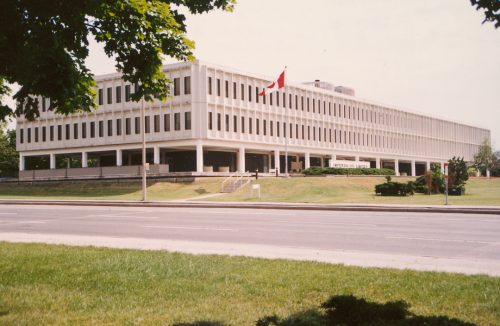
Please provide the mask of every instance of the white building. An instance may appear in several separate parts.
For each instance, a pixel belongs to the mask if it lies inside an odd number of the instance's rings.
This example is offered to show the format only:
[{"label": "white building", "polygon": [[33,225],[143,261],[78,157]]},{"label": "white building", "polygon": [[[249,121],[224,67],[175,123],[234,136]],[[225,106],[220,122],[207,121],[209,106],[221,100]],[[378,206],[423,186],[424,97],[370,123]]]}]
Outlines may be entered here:
[{"label": "white building", "polygon": [[[164,70],[173,82],[171,99],[146,103],[145,128],[148,151],[147,160],[156,167],[156,173],[170,172],[191,171],[196,173],[246,171],[274,172],[276,167],[282,174],[285,170],[285,148],[287,143],[289,168],[332,165],[346,161],[367,162],[373,167],[393,168],[397,174],[419,175],[429,168],[431,163],[442,164],[453,156],[461,156],[470,161],[483,140],[490,139],[490,130],[419,114],[355,97],[352,89],[318,81],[305,84],[290,84],[283,90],[261,97],[256,95],[271,82],[259,76],[198,61],[194,63],[177,63],[164,66]],[[41,99],[41,115],[36,121],[30,122],[21,117],[17,121],[17,148],[20,153],[20,178],[68,176],[68,170],[74,175],[85,175],[85,169],[108,168],[124,167],[120,171],[133,171],[141,163],[141,104],[129,100],[134,87],[122,80],[120,74],[116,73],[97,77],[99,107],[95,112],[63,116],[48,111],[48,99]]]}]

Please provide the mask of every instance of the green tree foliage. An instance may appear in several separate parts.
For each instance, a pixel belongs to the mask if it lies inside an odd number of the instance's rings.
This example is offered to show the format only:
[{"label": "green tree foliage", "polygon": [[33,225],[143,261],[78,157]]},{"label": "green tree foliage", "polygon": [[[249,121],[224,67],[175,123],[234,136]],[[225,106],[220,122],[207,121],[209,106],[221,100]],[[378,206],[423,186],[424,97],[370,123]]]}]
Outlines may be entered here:
[{"label": "green tree foliage", "polygon": [[431,170],[426,172],[425,175],[418,177],[415,182],[415,191],[419,193],[436,194],[444,192],[444,188],[445,184],[444,177],[439,164],[431,164]]},{"label": "green tree foliage", "polygon": [[162,99],[168,96],[168,79],[161,70],[163,56],[168,56],[181,60],[192,60],[194,43],[186,37],[185,11],[195,14],[201,14],[215,9],[232,10],[235,0],[62,0],[58,1],[42,0],[1,0],[0,5],[0,98],[9,92],[6,84],[20,84],[20,89],[13,96],[18,104],[15,109],[8,107],[0,102],[0,121],[5,121],[6,117],[24,114],[26,118],[32,120],[39,116],[38,102],[35,96],[42,96],[51,99],[49,110],[64,114],[91,111],[95,106],[94,77],[85,64],[85,60],[89,54],[89,37],[93,37],[104,46],[105,53],[116,60],[116,68],[123,73],[123,80],[139,85],[138,91],[131,96],[136,102],[143,97],[148,101],[155,97]]},{"label": "green tree foliage", "polygon": [[478,10],[484,10],[485,18],[483,23],[488,22],[493,22],[496,28],[500,27],[500,0],[471,0],[471,4]]},{"label": "green tree foliage", "polygon": [[474,156],[474,165],[478,171],[479,170],[482,175],[485,175],[487,169],[491,170],[494,166],[494,162],[496,161],[496,157],[493,153],[489,140],[484,140],[482,144],[479,147],[478,152]]},{"label": "green tree foliage", "polygon": [[448,161],[448,185],[449,189],[463,189],[466,183],[469,178],[467,165],[463,158],[454,157]]},{"label": "green tree foliage", "polygon": [[18,154],[16,150],[16,134],[15,130],[10,130],[6,131],[1,124],[0,127],[0,177],[13,177],[17,176],[18,172],[18,167],[19,159]]}]

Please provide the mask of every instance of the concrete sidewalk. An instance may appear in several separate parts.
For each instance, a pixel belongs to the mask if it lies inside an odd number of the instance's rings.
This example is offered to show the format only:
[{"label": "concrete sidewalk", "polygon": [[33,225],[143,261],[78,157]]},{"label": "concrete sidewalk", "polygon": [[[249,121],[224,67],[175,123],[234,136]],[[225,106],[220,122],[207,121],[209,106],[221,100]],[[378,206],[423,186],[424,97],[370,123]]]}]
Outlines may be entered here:
[{"label": "concrete sidewalk", "polygon": [[442,213],[467,214],[483,214],[500,215],[500,206],[455,206],[433,205],[405,205],[383,204],[320,204],[298,203],[254,202],[217,202],[195,201],[185,201],[181,200],[173,201],[149,201],[145,202],[137,201],[103,200],[36,200],[14,199],[0,199],[0,205],[57,205],[80,206],[104,206],[127,207],[174,207],[205,208],[229,208],[262,209],[297,210],[347,211],[367,211],[390,212]]}]

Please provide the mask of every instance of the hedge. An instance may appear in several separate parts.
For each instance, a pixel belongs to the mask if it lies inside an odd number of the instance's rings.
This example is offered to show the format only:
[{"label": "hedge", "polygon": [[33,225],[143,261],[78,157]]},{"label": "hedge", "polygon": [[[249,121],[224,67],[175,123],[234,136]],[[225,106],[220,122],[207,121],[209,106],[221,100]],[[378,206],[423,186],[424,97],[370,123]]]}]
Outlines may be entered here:
[{"label": "hedge", "polygon": [[325,174],[332,175],[394,175],[394,170],[390,169],[365,168],[344,168],[322,167],[312,167],[307,169],[302,172],[306,175],[327,175]]}]

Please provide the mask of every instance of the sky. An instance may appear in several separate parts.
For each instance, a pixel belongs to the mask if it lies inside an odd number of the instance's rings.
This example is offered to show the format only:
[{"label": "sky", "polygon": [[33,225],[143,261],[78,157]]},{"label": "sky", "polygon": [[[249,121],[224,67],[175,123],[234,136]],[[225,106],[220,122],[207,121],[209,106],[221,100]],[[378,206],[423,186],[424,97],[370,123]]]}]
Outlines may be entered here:
[{"label": "sky", "polygon": [[[482,24],[484,15],[471,6],[469,0],[311,0],[307,1],[289,0],[238,0],[233,13],[217,11],[206,14],[187,17],[188,37],[196,42],[195,56],[201,60],[271,78],[276,78],[286,64],[289,82],[298,83],[317,79],[354,88],[358,97],[422,113],[483,127],[491,130],[493,147],[500,150],[500,29],[495,30],[492,23]],[[96,74],[115,72],[113,60],[106,57],[99,44],[92,42],[88,66]]]}]

